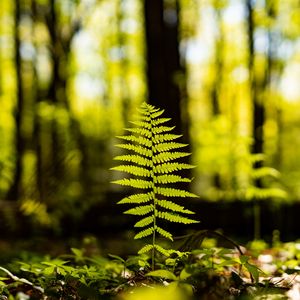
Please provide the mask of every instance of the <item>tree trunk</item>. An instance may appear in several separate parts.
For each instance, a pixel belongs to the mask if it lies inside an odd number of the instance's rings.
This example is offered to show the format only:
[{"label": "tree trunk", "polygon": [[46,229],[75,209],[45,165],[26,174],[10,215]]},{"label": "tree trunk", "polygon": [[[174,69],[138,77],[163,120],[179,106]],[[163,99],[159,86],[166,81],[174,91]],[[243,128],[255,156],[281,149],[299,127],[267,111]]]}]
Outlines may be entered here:
[{"label": "tree trunk", "polygon": [[21,5],[20,0],[15,0],[14,21],[15,19],[14,34],[14,54],[16,74],[16,82],[17,98],[15,110],[14,114],[15,118],[15,172],[14,172],[12,184],[6,196],[7,200],[18,200],[22,195],[22,177],[23,169],[22,162],[25,150],[25,141],[24,137],[22,133],[22,125],[24,109],[24,96],[22,74],[22,61],[20,53],[21,39],[20,41],[19,27],[21,15]]},{"label": "tree trunk", "polygon": [[[253,154],[257,154],[264,153],[264,126],[266,115],[265,102],[267,99],[265,95],[270,90],[272,77],[274,57],[273,56],[274,47],[273,42],[271,28],[266,29],[266,39],[268,43],[268,48],[265,56],[265,69],[262,78],[260,78],[255,74],[254,63],[255,56],[254,41],[255,25],[254,20],[253,1],[247,0],[246,4],[248,16],[248,30],[249,52],[249,63],[250,83],[253,108],[253,122],[252,133],[254,140],[252,151]],[[256,223],[254,230],[254,238],[256,239],[260,238],[260,203],[258,199],[254,199],[254,216],[257,220],[253,221]],[[270,1],[266,1],[265,6],[266,12],[269,18],[271,19],[276,17],[275,11],[273,5]],[[255,186],[259,188],[263,188],[262,180],[259,178],[254,181]],[[264,162],[260,160],[254,164],[254,168],[261,168]]]},{"label": "tree trunk", "polygon": [[[212,115],[213,119],[217,119],[221,115],[220,100],[221,87],[222,83],[223,65],[223,55],[224,39],[222,27],[222,13],[220,8],[216,8],[216,20],[218,28],[219,34],[216,38],[215,45],[215,59],[214,63],[215,63],[214,67],[215,69],[214,80],[212,84],[211,94],[212,104]],[[221,178],[220,174],[217,170],[213,176],[213,181],[214,185],[217,189],[221,189],[222,184],[221,183]]]},{"label": "tree trunk", "polygon": [[164,0],[145,0],[144,5],[147,56],[147,79],[149,103],[167,110],[168,114],[176,125],[176,132],[182,133],[181,101],[180,84],[185,87],[185,83],[179,83],[178,80],[185,81],[184,70],[180,63],[179,42],[179,8],[178,1],[173,0],[164,5]]},{"label": "tree trunk", "polygon": [[[36,155],[36,164],[35,168],[36,172],[35,177],[36,191],[36,196],[39,201],[45,201],[46,197],[47,189],[47,179],[45,175],[46,165],[46,158],[44,152],[43,142],[42,119],[39,113],[40,105],[43,100],[43,92],[40,87],[37,69],[37,61],[36,58],[33,62],[34,93],[33,97],[34,99],[33,103],[34,107],[33,128],[33,142],[34,148]],[[33,26],[34,26],[33,33],[34,34],[36,22],[41,21],[41,17],[38,13],[38,4],[36,0],[32,0],[31,5],[32,10]],[[37,45],[34,45],[36,49],[37,53],[38,53]]]}]

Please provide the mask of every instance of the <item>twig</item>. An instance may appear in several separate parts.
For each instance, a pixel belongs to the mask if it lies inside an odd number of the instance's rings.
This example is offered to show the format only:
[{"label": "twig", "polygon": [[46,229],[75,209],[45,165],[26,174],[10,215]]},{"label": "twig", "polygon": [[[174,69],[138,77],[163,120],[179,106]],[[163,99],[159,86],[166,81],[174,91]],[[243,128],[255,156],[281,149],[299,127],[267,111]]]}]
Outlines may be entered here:
[{"label": "twig", "polygon": [[13,280],[19,282],[30,285],[31,286],[35,289],[41,292],[42,293],[44,293],[44,289],[42,287],[38,286],[36,286],[31,282],[24,278],[20,278],[11,273],[10,271],[5,268],[0,266],[0,270],[1,270],[11,277]]}]

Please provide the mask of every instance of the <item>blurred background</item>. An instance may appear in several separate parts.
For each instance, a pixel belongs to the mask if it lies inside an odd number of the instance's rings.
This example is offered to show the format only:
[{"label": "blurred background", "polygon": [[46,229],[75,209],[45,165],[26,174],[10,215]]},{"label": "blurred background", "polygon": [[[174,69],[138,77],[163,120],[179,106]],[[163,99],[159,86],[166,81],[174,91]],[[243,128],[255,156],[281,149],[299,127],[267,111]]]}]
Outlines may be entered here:
[{"label": "blurred background", "polygon": [[193,171],[191,190],[199,195],[199,199],[187,201],[185,205],[197,212],[197,217],[201,222],[196,229],[221,229],[224,233],[242,240],[257,238],[271,239],[275,232],[284,240],[299,237],[300,185],[300,2],[295,0],[32,0],[9,0],[0,2],[0,227],[2,244],[13,240],[43,237],[56,239],[79,238],[89,235],[96,236],[105,247],[115,247],[112,240],[110,246],[104,244],[109,238],[128,238],[133,223],[116,204],[127,191],[109,183],[118,176],[108,169],[115,165],[112,158],[118,153],[115,136],[123,134],[123,128],[128,126],[140,104],[145,101],[166,110],[165,116],[171,117],[177,131],[184,134],[183,141],[190,144],[191,162],[197,166]]}]

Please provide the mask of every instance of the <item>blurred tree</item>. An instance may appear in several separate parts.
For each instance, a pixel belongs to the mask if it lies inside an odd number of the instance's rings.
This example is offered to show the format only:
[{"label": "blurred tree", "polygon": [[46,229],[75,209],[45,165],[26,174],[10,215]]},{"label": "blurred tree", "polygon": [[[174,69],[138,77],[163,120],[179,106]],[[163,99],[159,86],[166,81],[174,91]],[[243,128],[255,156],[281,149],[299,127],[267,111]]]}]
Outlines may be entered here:
[{"label": "blurred tree", "polygon": [[182,133],[182,126],[181,107],[182,103],[181,98],[181,93],[179,85],[185,86],[185,78],[184,69],[181,64],[179,48],[179,30],[180,26],[179,9],[179,4],[177,0],[159,0],[155,1],[149,0],[144,0],[144,7],[145,28],[146,42],[146,47],[148,95],[150,103],[161,108],[167,109],[176,127],[176,132]]},{"label": "blurred tree", "polygon": [[[248,65],[250,77],[250,93],[253,105],[253,117],[252,130],[253,142],[252,151],[253,155],[261,154],[265,152],[264,145],[264,127],[266,119],[266,103],[270,103],[271,99],[269,99],[271,92],[272,75],[275,57],[272,30],[272,26],[276,17],[276,11],[274,5],[274,1],[265,1],[263,9],[267,19],[267,25],[263,24],[262,32],[264,33],[264,38],[266,42],[266,47],[262,53],[257,53],[255,45],[255,35],[257,31],[257,25],[254,18],[255,10],[255,2],[248,0],[246,2],[248,20],[248,42],[249,52]],[[254,225],[254,235],[255,239],[260,239],[260,205],[259,200],[254,199],[254,212],[255,216]],[[257,178],[255,181],[255,186],[259,188],[263,188],[263,183],[261,178]],[[257,169],[261,168],[263,164],[263,160],[257,160],[254,164],[254,168]]]},{"label": "blurred tree", "polygon": [[[212,113],[213,120],[221,117],[220,99],[223,80],[222,76],[224,71],[223,66],[224,53],[223,55],[224,47],[224,36],[222,20],[222,15],[223,5],[220,0],[215,0],[213,4],[214,4],[216,29],[216,34],[214,50],[215,54],[214,55],[213,78],[211,86]],[[221,181],[220,174],[217,170],[213,177],[213,181],[214,185],[217,189],[221,189]]]},{"label": "blurred tree", "polygon": [[130,106],[130,103],[127,77],[128,71],[128,56],[126,53],[128,46],[126,42],[126,36],[123,29],[125,20],[124,1],[122,0],[118,0],[116,5],[117,21],[117,38],[118,46],[120,53],[120,86],[121,84],[120,90],[121,94],[122,112],[123,116],[124,124],[126,124],[128,120],[128,114]]},{"label": "blurred tree", "polygon": [[21,197],[23,186],[22,188],[23,161],[25,150],[25,140],[22,129],[23,122],[24,108],[24,93],[23,86],[22,71],[21,46],[20,30],[21,14],[21,0],[16,0],[14,10],[14,55],[16,75],[16,104],[14,113],[15,121],[15,168],[12,183],[7,193],[6,198],[9,200],[17,200]]},{"label": "blurred tree", "polygon": [[[254,140],[253,143],[252,153],[263,153],[263,127],[265,119],[265,112],[263,98],[263,91],[265,87],[266,81],[262,80],[261,74],[258,75],[255,68],[255,33],[254,8],[254,2],[251,0],[246,0],[247,19],[248,35],[248,66],[250,77],[250,93],[253,105],[253,116],[252,135]],[[261,161],[257,163],[257,167],[261,167]],[[258,186],[261,183],[257,182]]]},{"label": "blurred tree", "polygon": [[[37,186],[40,196],[45,197],[45,191],[47,190],[48,196],[55,192],[56,195],[65,182],[66,168],[68,152],[70,148],[68,136],[72,136],[72,140],[77,146],[81,152],[81,165],[82,183],[86,186],[88,180],[86,162],[86,146],[85,139],[81,131],[79,123],[73,114],[67,94],[67,82],[69,75],[69,58],[73,36],[81,29],[81,20],[85,15],[78,17],[76,13],[77,4],[70,2],[67,6],[67,11],[62,9],[63,3],[50,0],[49,3],[37,1],[33,1],[33,14],[35,18],[47,28],[49,38],[47,47],[48,46],[50,50],[50,60],[52,68],[51,75],[48,82],[39,87],[36,97],[36,109],[34,126],[35,132],[35,141],[37,157]],[[43,129],[43,119],[40,117],[42,106],[46,103],[50,104],[52,116],[50,118],[50,133]],[[47,136],[51,141],[50,150],[44,141]]]}]

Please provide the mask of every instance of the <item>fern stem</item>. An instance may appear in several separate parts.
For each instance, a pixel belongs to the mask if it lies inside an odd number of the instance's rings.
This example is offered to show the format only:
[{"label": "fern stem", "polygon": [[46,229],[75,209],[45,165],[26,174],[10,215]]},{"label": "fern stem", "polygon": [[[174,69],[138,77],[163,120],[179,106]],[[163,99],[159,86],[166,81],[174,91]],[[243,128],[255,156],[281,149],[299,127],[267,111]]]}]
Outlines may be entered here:
[{"label": "fern stem", "polygon": [[[153,132],[152,127],[153,129],[152,117],[151,119],[151,124],[150,122],[151,128],[151,154],[152,152],[151,159],[151,171],[153,175],[152,178],[152,182],[153,202],[153,212],[154,210],[153,219],[153,226],[152,243],[152,271],[154,271],[155,267],[155,261],[156,247],[155,249],[156,241],[156,197],[155,188],[154,190],[155,185],[154,164],[154,160],[153,162],[154,154],[153,156],[154,151]],[[151,118],[151,114],[149,114],[150,116]]]},{"label": "fern stem", "polygon": [[[153,229],[152,240],[152,271],[154,271],[155,267],[155,254],[156,248],[155,250],[156,238],[156,216],[154,216],[153,223],[154,231]],[[156,208],[155,205],[156,207],[155,199],[154,200],[154,212]]]}]

